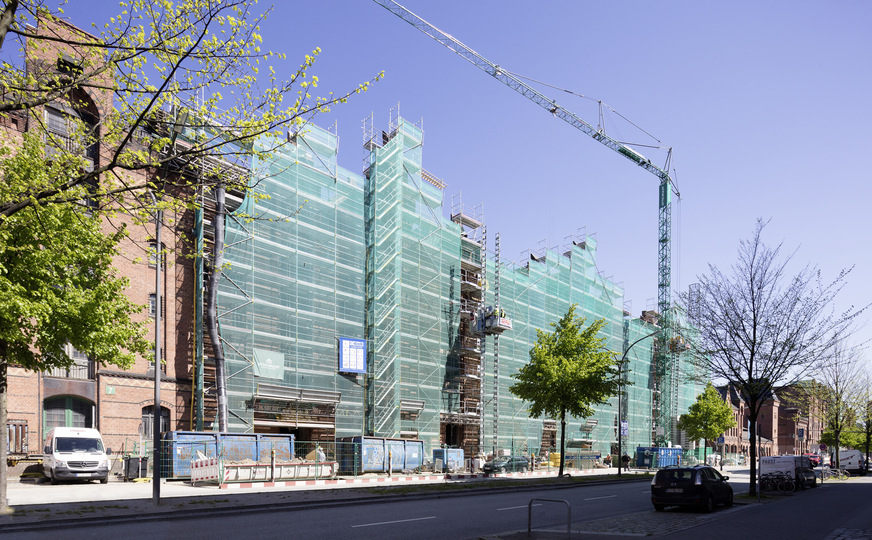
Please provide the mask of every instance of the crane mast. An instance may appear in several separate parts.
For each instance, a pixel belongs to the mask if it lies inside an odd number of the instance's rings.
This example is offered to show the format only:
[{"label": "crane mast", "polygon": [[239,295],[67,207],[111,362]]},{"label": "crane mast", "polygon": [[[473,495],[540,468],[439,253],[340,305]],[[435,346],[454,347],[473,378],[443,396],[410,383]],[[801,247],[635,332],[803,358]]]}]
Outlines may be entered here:
[{"label": "crane mast", "polygon": [[657,338],[656,357],[656,370],[659,387],[660,403],[655,414],[658,429],[664,430],[658,436],[665,441],[673,429],[677,412],[677,384],[678,378],[676,357],[670,350],[669,344],[672,337],[671,298],[671,199],[673,192],[680,197],[678,190],[667,171],[657,166],[640,153],[596,128],[522,80],[489,60],[452,36],[440,30],[393,0],[373,0],[378,4],[507,86],[562,120],[656,176],[659,180],[658,200],[659,216],[658,243],[658,292],[657,307],[666,328]]}]

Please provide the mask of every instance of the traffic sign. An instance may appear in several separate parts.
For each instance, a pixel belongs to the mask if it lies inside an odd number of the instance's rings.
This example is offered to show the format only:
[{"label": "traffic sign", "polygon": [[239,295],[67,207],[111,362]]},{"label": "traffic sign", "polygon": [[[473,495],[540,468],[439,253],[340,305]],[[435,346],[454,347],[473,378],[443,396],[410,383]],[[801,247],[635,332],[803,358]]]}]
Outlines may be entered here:
[{"label": "traffic sign", "polygon": [[826,451],[827,447],[827,445],[823,443],[821,443],[819,447],[821,451]]},{"label": "traffic sign", "polygon": [[725,440],[726,439],[722,436],[720,436],[719,438],[718,436],[717,443],[720,444],[724,444]]}]

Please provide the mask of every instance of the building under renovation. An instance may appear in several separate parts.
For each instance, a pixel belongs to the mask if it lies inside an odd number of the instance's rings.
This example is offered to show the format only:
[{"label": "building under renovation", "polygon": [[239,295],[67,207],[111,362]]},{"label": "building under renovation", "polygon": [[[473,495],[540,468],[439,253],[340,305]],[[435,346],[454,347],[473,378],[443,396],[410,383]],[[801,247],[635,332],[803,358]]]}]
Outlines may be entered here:
[{"label": "building under renovation", "polygon": [[[442,181],[422,168],[422,129],[393,115],[386,132],[369,129],[364,138],[368,156],[361,175],[338,166],[337,135],[309,125],[269,162],[251,164],[255,194],[231,202],[237,210],[226,218],[226,264],[219,291],[219,322],[226,363],[230,432],[294,433],[300,441],[327,441],[357,435],[423,439],[426,452],[444,446],[463,448],[468,455],[504,449],[530,454],[555,448],[559,436],[555,419],[529,417],[526,404],[509,393],[513,375],[528,360],[538,329],[547,330],[575,303],[584,318],[605,318],[608,348],[626,355],[625,375],[630,383],[623,401],[624,451],[651,445],[658,439],[681,444],[673,419],[690,405],[700,389],[682,381],[679,353],[672,354],[669,383],[655,360],[655,320],[631,319],[623,309],[623,288],[602,277],[597,269],[595,239],[583,235],[559,251],[544,250],[517,264],[501,260],[499,234],[489,234],[481,207],[468,207],[456,196],[447,203]],[[569,418],[566,435],[571,447],[618,453],[618,397],[590,418]],[[216,423],[208,389],[215,387],[208,350],[198,338],[194,377],[194,426],[211,430]],[[663,393],[669,394],[669,413],[662,415]]]}]

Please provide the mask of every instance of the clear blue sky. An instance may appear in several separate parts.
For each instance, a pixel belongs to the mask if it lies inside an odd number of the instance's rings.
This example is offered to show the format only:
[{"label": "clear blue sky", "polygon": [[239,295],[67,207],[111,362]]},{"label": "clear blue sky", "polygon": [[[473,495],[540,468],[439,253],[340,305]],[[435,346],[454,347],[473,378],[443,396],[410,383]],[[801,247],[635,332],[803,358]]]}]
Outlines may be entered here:
[{"label": "clear blue sky", "polygon": [[[757,218],[771,219],[764,239],[795,253],[796,263],[819,265],[825,279],[835,277],[840,269],[856,265],[841,298],[840,308],[872,302],[872,256],[868,239],[869,207],[872,202],[872,30],[872,4],[864,0],[824,2],[799,1],[651,2],[403,0],[406,7],[507,70],[603,101],[672,148],[682,200],[673,209],[673,288],[683,290],[712,264],[725,269],[734,261],[739,240],[751,235]],[[447,182],[446,202],[461,191],[465,205],[483,204],[490,238],[501,232],[503,257],[518,261],[523,250],[562,245],[565,237],[584,229],[598,239],[598,269],[623,285],[634,315],[655,304],[657,292],[657,178],[510,90],[375,3],[364,0],[323,0],[304,2],[281,1],[262,30],[266,48],[288,53],[290,71],[309,50],[319,46],[323,51],[311,72],[321,78],[320,90],[342,92],[384,70],[385,80],[315,122],[325,127],[337,120],[341,139],[340,165],[358,172],[363,159],[361,120],[374,111],[376,129],[387,129],[389,110],[399,102],[401,115],[413,121],[424,118],[424,167]],[[595,126],[598,122],[595,102],[543,87],[542,91]],[[86,26],[113,11],[114,2],[77,2],[67,10],[75,23]],[[616,139],[643,140],[629,125],[606,125]],[[645,151],[662,167],[662,155]],[[866,328],[859,337],[872,340],[872,329]]]}]

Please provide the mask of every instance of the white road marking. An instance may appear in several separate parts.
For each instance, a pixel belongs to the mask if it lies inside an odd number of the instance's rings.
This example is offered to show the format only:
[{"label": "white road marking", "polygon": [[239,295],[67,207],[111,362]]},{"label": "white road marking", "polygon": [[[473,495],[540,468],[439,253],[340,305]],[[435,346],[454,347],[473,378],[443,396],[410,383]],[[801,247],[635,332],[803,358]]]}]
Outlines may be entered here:
[{"label": "white road marking", "polygon": [[611,496],[606,496],[583,499],[586,501],[602,499],[611,498],[618,496],[616,495],[609,495]]},{"label": "white road marking", "polygon": [[[517,506],[513,507],[501,508],[497,509],[497,511],[510,510],[526,508],[528,508],[528,505],[525,505],[521,506]],[[533,507],[542,506],[541,504],[534,504]]]},{"label": "white road marking", "polygon": [[436,519],[436,516],[431,516],[429,517],[415,518],[411,519],[399,520],[382,522],[363,524],[357,525],[353,525],[352,528],[367,527],[372,526],[392,524],[417,521],[425,520]]}]

